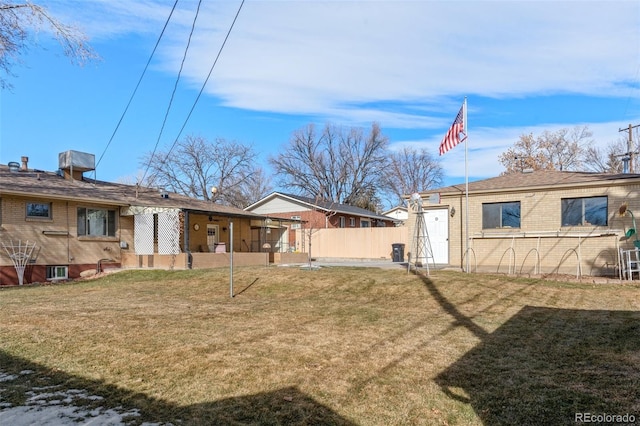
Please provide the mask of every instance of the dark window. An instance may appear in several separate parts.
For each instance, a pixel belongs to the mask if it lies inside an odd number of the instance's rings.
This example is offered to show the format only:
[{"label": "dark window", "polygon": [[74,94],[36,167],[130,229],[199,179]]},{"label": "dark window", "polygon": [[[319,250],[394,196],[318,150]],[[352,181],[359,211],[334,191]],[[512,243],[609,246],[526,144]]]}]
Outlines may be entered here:
[{"label": "dark window", "polygon": [[68,279],[68,266],[46,266],[46,280]]},{"label": "dark window", "polygon": [[594,225],[603,226],[607,226],[608,222],[608,199],[605,195],[600,197],[570,198],[561,200],[562,218],[562,226]]},{"label": "dark window", "polygon": [[28,218],[51,219],[51,203],[27,202],[26,205],[26,217]]},{"label": "dark window", "polygon": [[503,203],[487,203],[482,205],[482,215],[483,229],[504,228],[520,228],[521,216],[520,202],[505,202]]},{"label": "dark window", "polygon": [[115,236],[116,217],[115,210],[100,209],[92,208],[77,208],[77,228],[78,236]]}]

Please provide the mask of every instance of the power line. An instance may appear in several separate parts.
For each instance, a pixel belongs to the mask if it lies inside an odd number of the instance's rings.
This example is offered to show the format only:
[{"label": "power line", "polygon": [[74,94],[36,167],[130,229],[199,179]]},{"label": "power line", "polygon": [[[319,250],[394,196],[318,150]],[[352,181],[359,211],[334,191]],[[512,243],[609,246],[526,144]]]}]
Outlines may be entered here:
[{"label": "power line", "polygon": [[161,127],[158,137],[142,178],[143,181],[149,169],[151,163],[156,152],[165,127],[177,89],[179,83],[191,42],[195,27],[198,18],[202,0],[199,0],[195,15],[192,24],[187,43],[185,48],[180,67],[169,102]]},{"label": "power line", "polygon": [[[239,15],[244,3],[244,0],[242,0],[234,18],[219,50],[207,76],[188,114],[183,123],[178,134],[162,162],[164,164],[174,148],[183,132],[204,90],[219,59]],[[143,180],[150,167],[153,154],[149,160],[143,179]]]},{"label": "power line", "polygon": [[126,106],[105,148],[103,152],[99,158],[96,164],[96,168],[97,168],[114,138],[127,112],[147,70],[154,55],[157,49],[167,27],[174,12],[176,7],[179,0],[176,0],[160,34],[145,66]]}]

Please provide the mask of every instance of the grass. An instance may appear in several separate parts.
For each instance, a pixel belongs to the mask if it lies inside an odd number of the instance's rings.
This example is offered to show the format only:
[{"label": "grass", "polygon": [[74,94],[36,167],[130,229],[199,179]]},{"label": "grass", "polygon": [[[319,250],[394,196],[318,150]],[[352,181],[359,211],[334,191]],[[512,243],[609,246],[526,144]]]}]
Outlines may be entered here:
[{"label": "grass", "polygon": [[[227,269],[187,271],[126,271],[85,282],[4,289],[0,291],[0,373],[17,375],[16,381],[0,383],[0,402],[23,403],[30,387],[54,384],[69,389],[86,389],[104,398],[99,404],[106,407],[139,410],[140,415],[126,419],[132,424],[151,422],[179,424],[428,424],[463,425],[486,424],[574,424],[575,412],[634,414],[640,421],[640,289],[639,285],[567,283],[493,275],[438,272],[428,277],[391,269],[357,268],[324,268],[313,271],[274,267],[268,268],[238,268],[234,273],[235,298],[229,298],[229,277]],[[99,403],[88,399],[89,408]]]}]

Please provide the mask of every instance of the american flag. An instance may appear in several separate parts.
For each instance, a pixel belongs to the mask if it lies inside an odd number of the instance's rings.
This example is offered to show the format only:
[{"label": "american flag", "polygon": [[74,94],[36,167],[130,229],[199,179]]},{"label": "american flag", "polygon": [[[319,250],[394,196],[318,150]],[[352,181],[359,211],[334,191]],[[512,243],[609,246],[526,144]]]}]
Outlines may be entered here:
[{"label": "american flag", "polygon": [[[465,127],[464,118],[464,104],[460,110],[455,119],[452,125],[443,139],[440,145],[439,150],[440,155],[444,154],[448,151],[453,148],[458,144],[466,139]],[[463,138],[459,138],[461,133],[463,134]]]}]

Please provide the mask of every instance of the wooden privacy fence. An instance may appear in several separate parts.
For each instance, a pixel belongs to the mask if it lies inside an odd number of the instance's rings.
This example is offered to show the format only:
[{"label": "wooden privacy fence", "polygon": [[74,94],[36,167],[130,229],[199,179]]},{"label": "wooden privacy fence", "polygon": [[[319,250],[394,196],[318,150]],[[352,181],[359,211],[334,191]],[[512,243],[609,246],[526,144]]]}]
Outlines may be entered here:
[{"label": "wooden privacy fence", "polygon": [[311,231],[304,229],[296,230],[296,241],[300,242],[299,246],[304,252],[309,252],[309,234],[311,234],[311,257],[316,258],[337,258],[360,259],[386,259],[393,260],[393,244],[404,244],[404,255],[405,261],[409,247],[408,227],[371,227],[369,228],[345,228],[315,229]]}]

